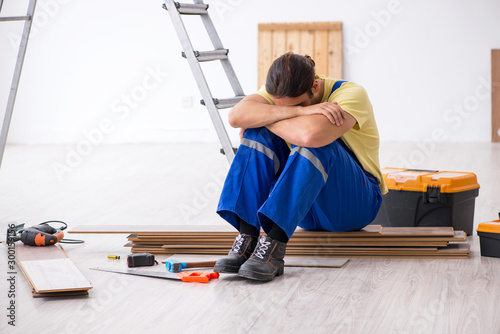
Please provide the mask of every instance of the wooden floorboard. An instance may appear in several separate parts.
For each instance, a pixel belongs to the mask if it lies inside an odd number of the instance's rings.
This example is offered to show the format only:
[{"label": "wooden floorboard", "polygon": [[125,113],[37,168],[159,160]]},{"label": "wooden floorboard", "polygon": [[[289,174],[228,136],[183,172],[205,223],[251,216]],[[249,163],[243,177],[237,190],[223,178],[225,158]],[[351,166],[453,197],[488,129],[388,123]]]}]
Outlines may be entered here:
[{"label": "wooden floorboard", "polygon": [[[161,332],[198,333],[202,332],[225,333],[424,333],[474,333],[499,334],[500,322],[497,312],[500,306],[500,259],[479,256],[479,239],[475,233],[467,238],[471,245],[470,259],[351,258],[342,268],[285,268],[285,274],[266,284],[257,283],[227,274],[207,284],[182,283],[94,271],[88,268],[124,266],[131,248],[123,247],[128,234],[70,234],[69,237],[86,240],[84,245],[64,245],[67,254],[93,287],[86,296],[33,298],[30,286],[19,269],[16,278],[16,328],[7,325],[7,269],[0,270],[0,309],[0,333],[154,333]],[[134,145],[98,146],[60,180],[52,167],[54,162],[65,162],[66,146],[8,146],[0,171],[0,231],[6,231],[9,222],[31,225],[50,219],[63,219],[71,228],[90,225],[218,225],[227,228],[214,211],[219,200],[215,190],[222,188],[221,174],[227,172],[227,161],[219,153],[219,144],[175,144],[169,145]],[[500,163],[500,144],[469,143],[426,145],[425,158],[413,164],[414,168],[476,172],[481,187],[475,206],[474,228],[481,222],[497,219],[500,206],[498,167]],[[397,167],[422,149],[415,143],[382,143],[380,160],[383,166]],[[121,260],[108,259],[107,255],[121,255]],[[167,255],[157,255],[159,261],[167,259]]]},{"label": "wooden floorboard", "polygon": [[39,260],[21,261],[20,265],[27,276],[30,277],[35,293],[49,293],[73,291],[90,290],[92,287],[88,281],[77,269],[69,258],[64,258],[62,259]]},{"label": "wooden floorboard", "polygon": [[53,296],[66,296],[68,292],[75,293],[90,290],[92,286],[76,267],[63,249],[59,244],[44,247],[26,246],[18,242],[15,246],[15,256],[17,264],[25,276],[32,290],[33,295],[42,296],[46,293],[50,293]]}]

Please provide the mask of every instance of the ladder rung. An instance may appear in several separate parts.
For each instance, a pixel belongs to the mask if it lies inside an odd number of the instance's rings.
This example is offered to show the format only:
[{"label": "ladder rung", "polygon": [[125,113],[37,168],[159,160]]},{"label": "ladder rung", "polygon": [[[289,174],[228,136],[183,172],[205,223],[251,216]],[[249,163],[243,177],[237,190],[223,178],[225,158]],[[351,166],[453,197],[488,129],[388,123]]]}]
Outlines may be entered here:
[{"label": "ladder rung", "polygon": [[184,3],[174,2],[175,5],[177,9],[180,14],[193,15],[205,15],[207,14],[208,4],[194,4]]},{"label": "ladder rung", "polygon": [[[208,61],[219,60],[228,59],[228,54],[229,50],[227,49],[219,49],[221,50],[205,51],[194,51],[194,54],[198,61],[203,62]],[[185,52],[182,52],[182,56],[187,59]]]},{"label": "ladder rung", "polygon": [[[224,109],[233,107],[235,105],[245,97],[246,96],[236,96],[236,97],[220,99],[216,98],[213,98],[214,103],[217,108],[220,109]],[[199,102],[203,105],[205,105],[205,103],[203,99]]]},{"label": "ladder rung", "polygon": [[[238,148],[232,147],[232,149],[235,155],[237,152]],[[223,148],[221,148],[220,151],[221,154],[224,155],[225,155],[225,152]]]},{"label": "ladder rung", "polygon": [[0,22],[3,21],[27,21],[31,20],[31,17],[29,16],[15,16],[11,17],[0,17]]}]

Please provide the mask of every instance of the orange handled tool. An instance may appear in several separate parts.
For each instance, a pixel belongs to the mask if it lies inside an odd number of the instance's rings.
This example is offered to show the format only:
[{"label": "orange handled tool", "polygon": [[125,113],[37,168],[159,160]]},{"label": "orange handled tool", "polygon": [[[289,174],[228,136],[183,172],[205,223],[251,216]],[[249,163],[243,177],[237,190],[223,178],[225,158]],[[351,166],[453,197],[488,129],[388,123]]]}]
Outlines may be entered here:
[{"label": "orange handled tool", "polygon": [[[62,231],[67,225],[59,229],[54,228],[46,223],[43,223],[38,225],[26,228],[24,228],[24,224],[18,225],[13,229],[9,231],[7,242],[15,242],[21,240],[25,245],[34,246],[44,246],[53,245],[61,241],[64,237],[64,232]],[[58,220],[53,222],[59,222]]]},{"label": "orange handled tool", "polygon": [[180,277],[183,282],[191,282],[208,283],[210,279],[215,278],[219,278],[219,273],[211,272],[210,273],[204,272],[181,272],[176,275]]}]

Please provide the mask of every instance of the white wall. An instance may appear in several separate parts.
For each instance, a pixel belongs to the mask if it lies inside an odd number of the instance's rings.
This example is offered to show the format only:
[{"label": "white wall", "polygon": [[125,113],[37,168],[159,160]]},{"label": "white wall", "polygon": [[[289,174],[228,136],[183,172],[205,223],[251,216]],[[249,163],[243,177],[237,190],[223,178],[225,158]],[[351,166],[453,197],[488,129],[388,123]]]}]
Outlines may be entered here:
[{"label": "white wall", "polygon": [[[490,141],[490,48],[500,48],[500,1],[492,0],[472,1],[350,0],[320,1],[209,0],[211,15],[225,46],[230,49],[230,57],[246,93],[254,93],[257,83],[257,23],[265,22],[342,21],[344,34],[344,78],[359,83],[366,88],[374,106],[382,141]],[[217,141],[215,132],[205,109],[198,105],[199,93],[186,61],[180,57],[181,48],[167,12],[161,8],[162,1],[106,0],[39,0],[34,30],[29,46],[9,137],[9,143],[79,143],[87,137],[107,143],[193,141]],[[0,111],[4,111],[17,49],[12,46],[12,36],[21,35],[22,23],[0,23]],[[216,97],[232,96],[223,76],[218,77],[218,63],[208,67],[208,75]],[[23,13],[22,0],[5,0],[2,16]],[[196,50],[210,49],[205,37],[191,32]],[[203,31],[196,17],[188,20]],[[238,132],[232,129],[231,136],[236,139]]]}]

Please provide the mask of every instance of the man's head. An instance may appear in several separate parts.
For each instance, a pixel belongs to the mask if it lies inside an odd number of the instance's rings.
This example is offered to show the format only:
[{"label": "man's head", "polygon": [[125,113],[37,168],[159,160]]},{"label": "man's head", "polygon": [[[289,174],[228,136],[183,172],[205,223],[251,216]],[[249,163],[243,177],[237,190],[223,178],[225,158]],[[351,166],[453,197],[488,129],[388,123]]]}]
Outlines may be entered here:
[{"label": "man's head", "polygon": [[315,63],[309,55],[304,56],[288,52],[275,60],[271,66],[268,73],[265,86],[268,93],[272,96],[277,105],[301,105],[305,106],[317,103],[321,100],[321,94],[319,92],[320,85],[315,75]]}]

